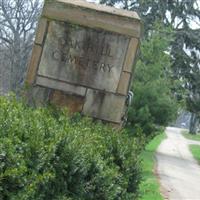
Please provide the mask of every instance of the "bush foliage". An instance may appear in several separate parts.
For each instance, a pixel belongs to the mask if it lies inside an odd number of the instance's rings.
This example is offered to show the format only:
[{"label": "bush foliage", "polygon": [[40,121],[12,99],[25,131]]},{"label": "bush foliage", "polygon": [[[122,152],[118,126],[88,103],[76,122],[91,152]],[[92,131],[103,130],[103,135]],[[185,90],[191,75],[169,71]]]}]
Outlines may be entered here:
[{"label": "bush foliage", "polygon": [[18,101],[13,97],[6,98],[0,96],[0,199],[19,200],[43,200],[48,199],[57,200],[99,200],[132,200],[137,198],[137,194],[140,177],[140,163],[138,157],[138,148],[136,148],[136,141],[125,134],[125,133],[114,130],[99,123],[94,124],[90,119],[86,119],[79,116],[70,117],[66,115],[66,112],[56,111],[51,108],[43,108],[33,109]]}]

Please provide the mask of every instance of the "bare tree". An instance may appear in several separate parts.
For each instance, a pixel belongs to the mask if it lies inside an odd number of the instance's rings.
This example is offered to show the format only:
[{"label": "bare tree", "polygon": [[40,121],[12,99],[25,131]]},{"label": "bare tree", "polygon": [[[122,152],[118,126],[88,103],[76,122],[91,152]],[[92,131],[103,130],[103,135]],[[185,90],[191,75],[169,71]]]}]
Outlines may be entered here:
[{"label": "bare tree", "polygon": [[9,92],[10,86],[10,73],[8,69],[10,65],[10,60],[7,58],[6,53],[7,53],[6,50],[1,48],[0,51],[0,95],[2,95],[6,93],[8,90]]},{"label": "bare tree", "polygon": [[[17,87],[19,89],[23,82],[25,73],[26,72],[27,62],[32,47],[34,36],[35,30],[38,18],[40,14],[42,4],[40,0],[0,0],[0,56],[4,59],[3,63],[0,61],[0,69],[10,75],[5,81],[9,81],[10,90],[16,91]],[[2,79],[6,77],[4,76],[0,78]]]}]

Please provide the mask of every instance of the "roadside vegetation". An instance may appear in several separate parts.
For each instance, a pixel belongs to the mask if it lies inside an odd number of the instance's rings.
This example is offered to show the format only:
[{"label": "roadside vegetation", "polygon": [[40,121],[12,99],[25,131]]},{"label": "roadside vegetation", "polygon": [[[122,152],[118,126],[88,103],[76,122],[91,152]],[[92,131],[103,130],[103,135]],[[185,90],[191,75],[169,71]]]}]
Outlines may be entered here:
[{"label": "roadside vegetation", "polygon": [[188,139],[193,140],[200,141],[200,134],[196,134],[195,136],[195,134],[191,134],[187,132],[183,132],[184,137]]},{"label": "roadside vegetation", "polygon": [[161,141],[165,138],[165,134],[159,134],[143,148],[146,142],[144,138],[130,136],[125,130],[119,131],[113,129],[100,123],[94,123],[91,119],[83,118],[79,115],[69,116],[66,111],[62,111],[52,107],[35,109],[18,100],[13,96],[7,97],[0,97],[0,199],[30,200],[57,199],[77,200],[110,199],[124,199],[131,200],[135,199],[146,200],[162,200],[159,189],[159,184],[154,172],[155,166],[155,152]]},{"label": "roadside vegetation", "polygon": [[156,173],[155,170],[156,166],[155,153],[159,145],[166,137],[167,136],[163,133],[158,135],[145,147],[145,148],[141,155],[142,161],[142,181],[140,185],[140,195],[141,195],[139,199],[142,200],[163,200],[163,198],[160,193],[160,186],[158,180],[155,173]]},{"label": "roadside vegetation", "polygon": [[169,80],[172,73],[170,65],[170,59],[168,46],[173,36],[171,29],[163,27],[158,21],[154,25],[154,31],[151,32],[146,40],[142,41],[140,52],[140,56],[137,62],[136,67],[134,81],[132,88],[134,92],[134,98],[132,104],[129,109],[128,118],[128,125],[134,135],[138,127],[141,128],[146,137],[151,137],[160,130],[160,127],[164,127],[168,125],[168,123],[172,121],[176,118],[177,111],[177,107],[176,99],[172,93],[171,88],[173,85],[173,81]]},{"label": "roadside vegetation", "polygon": [[[200,165],[200,145],[189,145],[189,148],[193,156],[199,163]],[[192,140],[199,141],[200,143],[200,136],[198,133],[197,135],[191,134],[185,131],[185,132],[182,133],[184,137],[190,140]]]},{"label": "roadside vegetation", "polygon": [[12,96],[8,98],[4,97],[0,97],[0,199],[27,200],[42,200],[46,199],[63,200],[112,200],[117,199],[130,200],[137,199],[139,185],[141,178],[140,158],[139,155],[143,145],[138,138],[130,137],[124,130],[117,131],[100,123],[94,123],[90,119],[84,118],[78,115],[69,117],[66,111],[61,111],[54,108],[39,108],[35,109],[27,106]]},{"label": "roadside vegetation", "polygon": [[189,147],[191,152],[192,152],[193,157],[199,162],[200,165],[200,145],[190,145]]}]

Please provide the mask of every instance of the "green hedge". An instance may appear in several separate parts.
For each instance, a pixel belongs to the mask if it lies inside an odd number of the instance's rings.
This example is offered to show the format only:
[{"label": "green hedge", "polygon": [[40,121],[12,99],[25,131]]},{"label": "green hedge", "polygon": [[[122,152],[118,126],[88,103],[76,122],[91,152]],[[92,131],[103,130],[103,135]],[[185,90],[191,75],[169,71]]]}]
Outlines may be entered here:
[{"label": "green hedge", "polygon": [[7,200],[86,200],[133,200],[137,198],[138,194],[138,187],[140,180],[140,166],[138,148],[136,148],[136,142],[125,133],[116,131],[101,124],[94,124],[88,119],[84,119],[79,116],[67,117],[66,112],[56,111],[51,108],[43,108],[33,109],[18,101],[13,97],[6,98],[0,96],[0,199]]}]

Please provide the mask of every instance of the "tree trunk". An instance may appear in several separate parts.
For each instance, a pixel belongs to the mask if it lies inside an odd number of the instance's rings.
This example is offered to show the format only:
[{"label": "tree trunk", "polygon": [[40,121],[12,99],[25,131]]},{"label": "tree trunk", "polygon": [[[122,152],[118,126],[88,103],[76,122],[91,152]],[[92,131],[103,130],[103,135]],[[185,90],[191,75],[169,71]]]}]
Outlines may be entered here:
[{"label": "tree trunk", "polygon": [[192,113],[190,121],[190,128],[189,132],[192,134],[197,134],[197,130],[198,120],[197,115],[194,113]]}]

